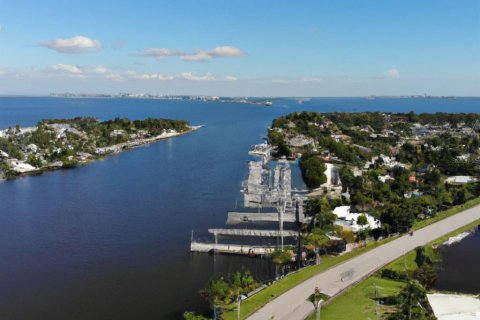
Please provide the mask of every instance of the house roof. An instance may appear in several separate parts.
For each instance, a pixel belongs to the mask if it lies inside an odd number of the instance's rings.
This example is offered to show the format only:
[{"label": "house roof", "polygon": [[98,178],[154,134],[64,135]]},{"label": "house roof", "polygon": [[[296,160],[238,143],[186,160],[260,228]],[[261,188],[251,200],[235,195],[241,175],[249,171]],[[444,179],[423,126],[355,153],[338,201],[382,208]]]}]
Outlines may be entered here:
[{"label": "house roof", "polygon": [[345,218],[350,212],[350,206],[339,206],[334,209],[333,212],[338,218]]}]

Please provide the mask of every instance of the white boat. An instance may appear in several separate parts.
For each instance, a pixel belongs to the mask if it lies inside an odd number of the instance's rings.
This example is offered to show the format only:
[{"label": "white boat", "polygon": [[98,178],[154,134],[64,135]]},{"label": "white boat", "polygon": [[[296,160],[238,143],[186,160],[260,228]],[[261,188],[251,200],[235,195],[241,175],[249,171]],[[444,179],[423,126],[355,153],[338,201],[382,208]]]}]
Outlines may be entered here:
[{"label": "white boat", "polygon": [[266,143],[260,143],[262,144],[253,145],[250,149],[248,153],[248,154],[257,156],[268,157],[270,154],[271,147]]}]

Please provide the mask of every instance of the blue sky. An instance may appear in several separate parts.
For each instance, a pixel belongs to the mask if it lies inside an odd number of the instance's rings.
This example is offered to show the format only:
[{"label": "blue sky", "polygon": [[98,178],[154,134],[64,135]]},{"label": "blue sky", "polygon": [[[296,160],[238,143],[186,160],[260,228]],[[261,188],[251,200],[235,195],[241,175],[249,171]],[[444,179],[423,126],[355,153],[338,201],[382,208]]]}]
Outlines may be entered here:
[{"label": "blue sky", "polygon": [[71,92],[106,93],[125,92],[171,94],[197,94],[243,96],[350,96],[420,94],[480,96],[480,1],[276,1],[91,1],[0,1],[0,94],[47,94],[53,92]]}]

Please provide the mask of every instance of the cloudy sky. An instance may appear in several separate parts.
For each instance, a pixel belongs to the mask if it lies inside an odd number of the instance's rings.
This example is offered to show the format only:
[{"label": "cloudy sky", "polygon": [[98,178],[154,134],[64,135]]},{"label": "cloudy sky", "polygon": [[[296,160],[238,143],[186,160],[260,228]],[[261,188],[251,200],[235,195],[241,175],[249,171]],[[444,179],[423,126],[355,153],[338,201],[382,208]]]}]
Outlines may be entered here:
[{"label": "cloudy sky", "polygon": [[239,1],[120,1],[48,1],[0,0],[0,94],[47,94],[55,92],[102,93],[124,92],[164,94],[195,94],[241,96],[353,96],[418,94],[480,96],[480,0],[414,1],[326,1],[243,0]]}]

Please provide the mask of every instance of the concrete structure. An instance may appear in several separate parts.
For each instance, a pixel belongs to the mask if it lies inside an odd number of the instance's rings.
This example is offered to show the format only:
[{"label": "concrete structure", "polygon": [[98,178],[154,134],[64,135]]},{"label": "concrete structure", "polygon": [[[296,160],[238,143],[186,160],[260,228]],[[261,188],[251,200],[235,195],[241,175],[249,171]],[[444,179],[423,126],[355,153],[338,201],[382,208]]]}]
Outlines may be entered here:
[{"label": "concrete structure", "polygon": [[322,187],[341,186],[341,183],[339,173],[340,171],[338,167],[330,163],[325,163],[326,169],[324,173],[327,179],[325,183],[320,186]]},{"label": "concrete structure", "polygon": [[[279,216],[278,212],[265,213],[259,212],[258,213],[252,212],[228,212],[227,225],[237,224],[241,223],[250,222],[279,222]],[[285,212],[283,218],[283,222],[296,222],[296,214],[293,212]],[[303,221],[303,215],[300,215],[300,221]]]},{"label": "concrete structure", "polygon": [[305,147],[309,145],[314,146],[314,142],[313,138],[302,135],[297,135],[297,136],[290,138],[287,141],[288,145],[295,148],[301,148]]},{"label": "concrete structure", "polygon": [[437,320],[476,320],[480,319],[480,301],[477,297],[469,295],[446,294],[442,293],[426,294]]},{"label": "concrete structure", "polygon": [[405,235],[333,267],[299,284],[268,303],[248,318],[250,320],[263,320],[267,319],[286,320],[301,320],[307,318],[314,310],[313,304],[306,299],[314,292],[315,287],[319,286],[322,292],[332,297],[336,296],[351,286],[364,279],[380,268],[419,246],[426,244],[465,225],[480,219],[480,206],[477,206],[437,222],[414,232],[413,236]]},{"label": "concrete structure", "polygon": [[271,175],[270,164],[268,158],[261,161],[249,161],[249,173],[248,177],[243,183],[244,203],[244,207],[250,208],[254,207],[255,208],[272,206],[275,207],[282,203],[287,203],[290,208],[292,201],[291,176],[291,170],[289,162],[285,160],[278,160],[273,170],[273,178]]},{"label": "concrete structure", "polygon": [[272,253],[278,247],[272,246],[256,246],[248,245],[226,244],[216,244],[208,243],[192,242],[190,248],[192,252],[202,252],[206,253],[210,252],[234,254],[247,255],[258,255],[256,254],[264,255],[268,255]]},{"label": "concrete structure", "polygon": [[241,236],[264,237],[278,237],[282,236],[287,237],[298,237],[298,231],[288,230],[281,230],[283,231],[275,230],[270,230],[248,229],[221,229],[213,228],[208,230],[208,232],[214,234],[215,236],[219,235],[236,236]]}]

